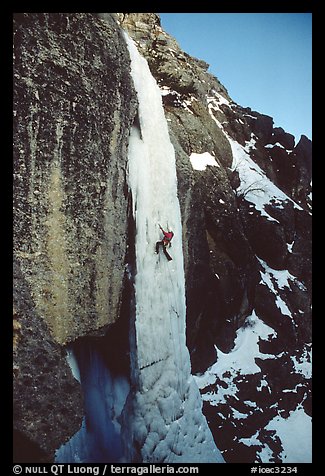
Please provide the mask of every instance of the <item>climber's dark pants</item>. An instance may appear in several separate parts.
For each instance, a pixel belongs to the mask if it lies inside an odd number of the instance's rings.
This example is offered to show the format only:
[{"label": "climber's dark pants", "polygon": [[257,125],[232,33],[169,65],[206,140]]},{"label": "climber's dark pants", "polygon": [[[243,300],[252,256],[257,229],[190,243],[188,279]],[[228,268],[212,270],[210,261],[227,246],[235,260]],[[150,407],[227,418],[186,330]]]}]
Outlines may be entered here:
[{"label": "climber's dark pants", "polygon": [[159,246],[162,245],[163,249],[163,251],[165,255],[168,260],[172,260],[171,256],[169,254],[166,249],[166,246],[163,240],[161,241],[157,241],[156,244],[156,251],[157,255],[159,251]]}]

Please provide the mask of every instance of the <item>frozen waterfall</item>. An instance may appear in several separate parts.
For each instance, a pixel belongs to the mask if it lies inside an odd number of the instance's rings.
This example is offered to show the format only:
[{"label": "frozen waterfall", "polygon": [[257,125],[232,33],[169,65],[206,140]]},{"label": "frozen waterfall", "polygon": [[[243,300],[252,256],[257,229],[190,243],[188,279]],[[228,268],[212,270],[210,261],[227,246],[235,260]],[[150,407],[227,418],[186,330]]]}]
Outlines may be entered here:
[{"label": "frozen waterfall", "polygon": [[[128,176],[133,202],[133,213],[136,229],[135,243],[136,263],[135,288],[135,319],[133,371],[136,388],[124,415],[128,440],[132,436],[129,446],[129,459],[133,448],[138,448],[138,456],[144,462],[197,462],[225,462],[216,446],[202,411],[202,403],[200,393],[191,375],[190,359],[185,339],[185,289],[180,208],[177,193],[177,182],[174,149],[170,141],[159,88],[151,74],[147,62],[139,53],[133,41],[124,33],[131,58],[131,72],[139,103],[138,117],[139,123],[132,128],[129,144],[129,167]],[[158,223],[175,231],[170,250],[172,261],[168,262],[163,253],[155,254],[155,243],[162,238]]]}]

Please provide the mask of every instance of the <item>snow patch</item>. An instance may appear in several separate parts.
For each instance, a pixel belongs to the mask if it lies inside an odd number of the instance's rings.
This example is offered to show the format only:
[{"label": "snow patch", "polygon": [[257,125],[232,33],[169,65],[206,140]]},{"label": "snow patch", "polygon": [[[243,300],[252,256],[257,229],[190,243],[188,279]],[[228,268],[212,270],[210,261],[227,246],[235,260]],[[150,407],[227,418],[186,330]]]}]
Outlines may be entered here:
[{"label": "snow patch", "polygon": [[292,243],[287,243],[287,248],[289,253],[290,253],[294,252],[292,251],[294,243],[296,242],[293,240]]},{"label": "snow patch", "polygon": [[284,146],[278,142],[274,144],[267,144],[263,147],[268,148],[273,148],[277,146],[278,147],[282,148],[286,150]]},{"label": "snow patch", "polygon": [[290,310],[284,300],[278,295],[277,294],[275,301],[275,303],[279,310],[281,311],[282,315],[286,315],[290,317],[293,322],[293,323],[297,328],[297,324],[294,322],[292,314]]},{"label": "snow patch", "polygon": [[248,152],[249,152],[254,149],[256,150],[256,146],[257,138],[255,134],[253,133],[251,133],[251,137],[250,141],[245,141],[245,145],[244,149]]},{"label": "snow patch", "polygon": [[291,356],[291,359],[294,365],[295,371],[298,373],[302,374],[306,379],[310,379],[312,376],[312,352],[311,345],[307,344],[302,353],[300,356]]},{"label": "snow patch", "polygon": [[172,92],[170,88],[166,86],[161,86],[160,89],[161,95],[164,96],[171,94],[171,92]]},{"label": "snow patch", "polygon": [[243,114],[243,117],[248,117],[252,119],[257,120],[257,117],[249,114]]},{"label": "snow patch", "polygon": [[283,418],[279,415],[273,418],[268,424],[265,429],[268,430],[275,430],[277,435],[281,441],[283,450],[280,456],[283,463],[312,463],[312,419],[305,412],[302,406],[298,406],[294,411],[292,411],[287,419]]},{"label": "snow patch", "polygon": [[269,205],[275,202],[279,203],[288,201],[292,202],[294,207],[302,211],[302,208],[268,179],[268,178],[264,172],[250,157],[247,148],[238,143],[225,133],[230,143],[233,156],[232,170],[238,170],[240,181],[240,185],[237,190],[238,194],[243,196],[246,200],[252,203],[259,212],[269,220],[277,222],[265,209],[266,205]]},{"label": "snow patch", "polygon": [[250,437],[246,438],[242,438],[238,440],[240,442],[246,445],[247,446],[254,446],[252,445],[260,446],[261,444],[258,438],[259,436],[259,432],[258,430],[255,434]]},{"label": "snow patch", "polygon": [[260,320],[254,310],[251,315],[246,318],[245,325],[238,330],[236,334],[234,349],[228,353],[224,353],[215,346],[217,354],[217,361],[203,375],[194,377],[200,389],[204,389],[210,385],[214,385],[218,377],[222,379],[227,385],[227,388],[220,387],[216,388],[214,392],[210,391],[202,394],[203,400],[207,400],[212,405],[216,405],[222,402],[226,403],[226,397],[231,395],[235,396],[239,389],[234,382],[235,376],[254,374],[262,371],[255,361],[256,358],[264,359],[269,358],[274,358],[273,355],[264,354],[259,351],[259,340],[268,340],[276,336],[276,332]]},{"label": "snow patch", "polygon": [[257,391],[262,391],[263,388],[267,388],[268,392],[271,393],[271,390],[267,381],[263,378],[263,380],[262,378],[260,384],[257,388]]},{"label": "snow patch", "polygon": [[208,165],[213,166],[220,167],[220,166],[216,161],[214,157],[209,153],[205,152],[200,154],[196,153],[192,153],[190,156],[190,159],[193,169],[197,170],[204,171]]},{"label": "snow patch", "polygon": [[283,315],[288,315],[292,320],[294,325],[297,326],[297,325],[294,321],[292,314],[285,302],[279,294],[279,290],[287,287],[290,291],[291,289],[289,281],[296,284],[300,289],[305,290],[305,286],[294,276],[287,270],[275,270],[268,266],[266,262],[261,259],[257,257],[264,271],[260,271],[261,279],[260,284],[266,285],[276,297],[275,302],[277,306],[280,310]]},{"label": "snow patch", "polygon": [[245,414],[240,412],[237,410],[233,408],[232,407],[233,418],[236,419],[246,419],[249,415],[250,414]]},{"label": "snow patch", "polygon": [[211,92],[214,94],[211,96],[207,96],[207,100],[208,104],[210,104],[215,107],[215,108],[220,110],[220,109],[219,105],[223,104],[229,107],[231,107],[231,105],[229,101],[219,93],[213,89],[212,90]]},{"label": "snow patch", "polygon": [[266,463],[270,462],[273,457],[273,452],[268,445],[264,443],[262,449],[259,451],[257,451],[256,456],[259,457],[259,458],[262,463]]},{"label": "snow patch", "polygon": [[306,290],[305,286],[294,276],[286,269],[282,270],[275,270],[268,266],[266,262],[261,259],[257,257],[257,258],[264,270],[264,273],[260,272],[262,278],[262,282],[268,285],[273,292],[277,292],[276,291],[273,284],[273,281],[279,289],[283,289],[287,286],[290,290],[290,285],[289,280],[297,284],[301,289]]}]

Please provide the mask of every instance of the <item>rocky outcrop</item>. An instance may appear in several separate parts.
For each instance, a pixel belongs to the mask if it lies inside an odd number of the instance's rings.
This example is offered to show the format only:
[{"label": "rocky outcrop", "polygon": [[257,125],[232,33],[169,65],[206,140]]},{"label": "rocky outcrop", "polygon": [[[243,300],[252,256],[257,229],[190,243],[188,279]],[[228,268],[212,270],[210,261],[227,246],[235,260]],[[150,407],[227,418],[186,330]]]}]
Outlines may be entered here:
[{"label": "rocky outcrop", "polygon": [[139,51],[147,60],[152,73],[158,82],[178,93],[188,95],[193,92],[203,98],[208,91],[211,85],[206,83],[207,76],[216,88],[228,97],[226,89],[217,79],[207,72],[209,65],[205,62],[189,55],[185,52],[181,50],[176,40],[165,32],[161,27],[159,15],[152,13],[135,13],[130,14],[126,13],[118,13],[116,16],[122,27],[127,30],[132,38],[136,40]]},{"label": "rocky outcrop", "polygon": [[88,13],[17,13],[14,17],[14,233],[15,282],[16,336],[14,384],[15,392],[15,429],[49,457],[58,446],[76,431],[82,416],[79,384],[72,378],[62,346],[84,335],[104,333],[109,324],[117,320],[121,309],[126,250],[129,197],[126,181],[127,147],[130,126],[136,112],[136,100],[129,72],[129,57],[120,31],[111,15],[104,20]]},{"label": "rocky outcrop", "polygon": [[135,107],[131,81],[128,72],[128,59],[122,38],[113,20],[104,22],[90,14],[20,14],[15,17],[14,113],[15,121],[15,200],[14,204],[15,218],[14,250],[31,288],[37,311],[46,321],[57,341],[63,343],[100,328],[116,320],[119,311],[126,245],[128,196],[126,188],[126,150],[129,126],[135,113]]},{"label": "rocky outcrop", "polygon": [[73,377],[61,347],[54,342],[47,326],[31,304],[33,300],[30,287],[22,273],[18,263],[14,263],[15,282],[14,297],[15,306],[14,311],[14,356],[13,379],[14,401],[14,429],[13,433],[14,457],[14,462],[47,462],[53,460],[54,453],[61,443],[79,429],[83,412],[83,404],[79,385]]}]

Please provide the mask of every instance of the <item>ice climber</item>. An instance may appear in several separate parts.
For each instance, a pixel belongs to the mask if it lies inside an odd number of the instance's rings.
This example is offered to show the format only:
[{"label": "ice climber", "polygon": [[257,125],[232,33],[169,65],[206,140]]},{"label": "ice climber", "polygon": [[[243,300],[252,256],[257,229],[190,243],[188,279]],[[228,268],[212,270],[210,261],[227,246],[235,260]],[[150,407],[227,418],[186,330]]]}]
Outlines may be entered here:
[{"label": "ice climber", "polygon": [[164,254],[168,260],[168,261],[173,260],[167,251],[166,247],[169,246],[170,248],[171,244],[172,243],[170,243],[174,235],[173,231],[164,231],[162,227],[159,225],[160,228],[164,235],[163,239],[161,241],[157,241],[156,244],[156,251],[157,255],[159,251],[159,246],[162,245]]}]

